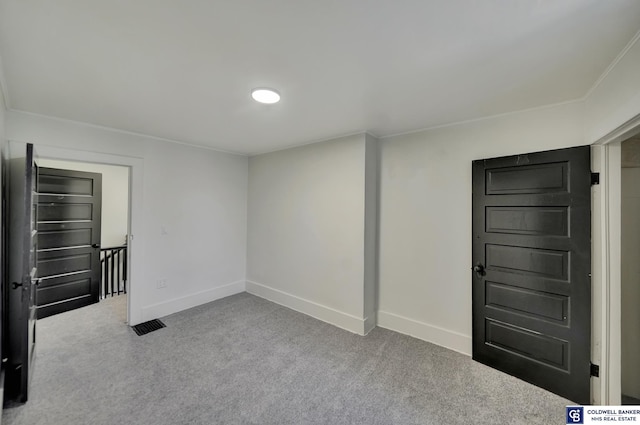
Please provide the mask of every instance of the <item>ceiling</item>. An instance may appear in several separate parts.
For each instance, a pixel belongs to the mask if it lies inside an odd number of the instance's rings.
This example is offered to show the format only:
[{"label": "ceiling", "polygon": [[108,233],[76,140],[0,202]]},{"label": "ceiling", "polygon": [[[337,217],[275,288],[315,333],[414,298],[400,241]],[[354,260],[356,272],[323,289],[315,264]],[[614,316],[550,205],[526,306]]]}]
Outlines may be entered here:
[{"label": "ceiling", "polygon": [[[634,0],[239,0],[0,0],[0,52],[9,108],[129,131],[238,153],[253,154],[364,131],[380,137],[582,98],[640,29],[640,1]],[[258,105],[250,98],[250,89],[263,86],[277,88],[283,100],[277,105]]]}]

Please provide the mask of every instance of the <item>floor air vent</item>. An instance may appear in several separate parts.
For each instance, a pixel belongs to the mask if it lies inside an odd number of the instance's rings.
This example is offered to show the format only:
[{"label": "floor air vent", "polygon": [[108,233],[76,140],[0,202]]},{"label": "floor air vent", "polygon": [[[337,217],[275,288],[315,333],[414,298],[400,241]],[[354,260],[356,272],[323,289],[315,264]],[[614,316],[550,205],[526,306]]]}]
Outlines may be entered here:
[{"label": "floor air vent", "polygon": [[133,330],[135,331],[138,336],[141,336],[157,330],[166,327],[164,323],[157,319],[149,321],[133,326]]}]

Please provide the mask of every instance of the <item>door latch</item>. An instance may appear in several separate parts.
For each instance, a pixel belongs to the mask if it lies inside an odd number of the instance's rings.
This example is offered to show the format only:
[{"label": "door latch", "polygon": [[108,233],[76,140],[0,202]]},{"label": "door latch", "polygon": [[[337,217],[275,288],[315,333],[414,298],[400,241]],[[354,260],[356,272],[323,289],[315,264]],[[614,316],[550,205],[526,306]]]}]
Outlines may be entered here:
[{"label": "door latch", "polygon": [[473,270],[476,274],[478,278],[481,278],[486,274],[485,271],[484,265],[482,263],[478,262],[473,268]]}]

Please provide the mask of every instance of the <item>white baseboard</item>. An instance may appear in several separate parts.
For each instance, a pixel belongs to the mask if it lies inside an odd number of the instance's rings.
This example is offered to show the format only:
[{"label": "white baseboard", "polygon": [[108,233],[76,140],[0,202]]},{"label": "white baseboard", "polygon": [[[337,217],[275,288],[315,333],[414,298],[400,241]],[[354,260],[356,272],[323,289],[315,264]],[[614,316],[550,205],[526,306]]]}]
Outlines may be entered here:
[{"label": "white baseboard", "polygon": [[246,281],[246,292],[268,300],[328,323],[356,334],[364,335],[371,329],[367,329],[367,321],[372,322],[367,319],[363,319],[299,297],[267,286],[256,282]]},{"label": "white baseboard", "polygon": [[466,355],[471,356],[472,348],[472,338],[468,336],[409,318],[383,311],[378,311],[378,326],[423,340],[458,352]]},{"label": "white baseboard", "polygon": [[148,321],[162,317],[203,304],[240,293],[245,292],[245,281],[238,281],[229,284],[199,292],[175,299],[160,303],[148,306],[142,308],[142,322]]}]

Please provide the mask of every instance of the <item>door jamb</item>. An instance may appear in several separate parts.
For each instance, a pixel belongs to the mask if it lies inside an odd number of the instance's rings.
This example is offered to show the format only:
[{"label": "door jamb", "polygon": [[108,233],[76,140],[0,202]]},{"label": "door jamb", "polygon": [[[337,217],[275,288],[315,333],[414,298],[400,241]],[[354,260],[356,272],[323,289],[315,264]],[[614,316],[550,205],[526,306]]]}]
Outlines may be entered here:
[{"label": "door jamb", "polygon": [[640,113],[595,142],[592,147],[593,157],[592,164],[593,170],[601,173],[600,188],[595,189],[593,201],[592,235],[593,247],[592,281],[594,294],[594,308],[593,318],[595,339],[591,355],[595,362],[600,362],[600,378],[594,380],[592,391],[595,404],[606,405],[621,405],[621,142],[640,133]]},{"label": "door jamb", "polygon": [[129,326],[133,326],[142,322],[142,310],[143,300],[139,299],[141,291],[139,287],[144,281],[144,273],[143,260],[144,246],[142,213],[144,208],[143,197],[143,172],[144,160],[138,157],[115,155],[96,152],[70,149],[38,144],[37,147],[40,158],[94,163],[112,165],[125,166],[129,168],[129,202],[128,225],[129,230],[128,241],[128,278],[127,317]]}]

